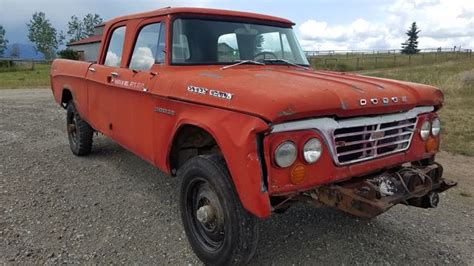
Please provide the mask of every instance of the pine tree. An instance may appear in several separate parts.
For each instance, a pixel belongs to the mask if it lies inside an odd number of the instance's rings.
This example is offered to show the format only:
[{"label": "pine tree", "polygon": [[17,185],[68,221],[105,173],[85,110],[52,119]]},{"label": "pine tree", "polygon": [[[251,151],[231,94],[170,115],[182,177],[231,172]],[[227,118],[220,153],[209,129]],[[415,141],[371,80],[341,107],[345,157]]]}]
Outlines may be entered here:
[{"label": "pine tree", "polygon": [[403,43],[402,44],[402,48],[401,53],[404,54],[416,54],[420,52],[418,48],[418,34],[422,31],[417,27],[416,22],[413,22],[410,28],[406,33],[408,37],[407,41]]}]

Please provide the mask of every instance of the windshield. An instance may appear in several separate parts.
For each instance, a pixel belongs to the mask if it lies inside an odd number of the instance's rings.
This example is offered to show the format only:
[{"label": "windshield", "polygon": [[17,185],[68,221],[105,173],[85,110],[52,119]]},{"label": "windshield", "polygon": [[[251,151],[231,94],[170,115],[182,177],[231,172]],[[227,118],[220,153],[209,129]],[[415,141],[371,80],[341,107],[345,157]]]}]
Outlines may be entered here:
[{"label": "windshield", "polygon": [[243,60],[252,60],[262,62],[276,64],[285,64],[285,61],[304,66],[308,66],[309,64],[300,46],[292,29],[283,27],[261,25],[242,22],[234,22],[198,19],[183,19],[176,19],[173,24],[172,59],[172,64],[187,64],[191,65],[208,64],[231,64]]}]

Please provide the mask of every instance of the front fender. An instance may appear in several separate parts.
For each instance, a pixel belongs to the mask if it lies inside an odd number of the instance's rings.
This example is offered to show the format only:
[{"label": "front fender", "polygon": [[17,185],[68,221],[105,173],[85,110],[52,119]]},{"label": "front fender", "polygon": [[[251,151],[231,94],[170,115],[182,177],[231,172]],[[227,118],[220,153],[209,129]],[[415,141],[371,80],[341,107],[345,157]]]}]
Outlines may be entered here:
[{"label": "front fender", "polygon": [[[161,169],[165,169],[170,173],[169,156],[175,134],[183,125],[192,125],[203,129],[213,136],[223,154],[237,193],[244,208],[255,216],[262,218],[270,216],[271,210],[268,192],[262,188],[262,174],[260,158],[257,151],[257,134],[269,129],[268,125],[261,119],[248,115],[223,109],[158,97],[156,97],[156,107],[174,112],[174,114],[157,113],[155,122],[157,135],[155,147],[167,147],[166,152],[159,152],[155,158],[155,162]],[[171,125],[167,130],[162,126],[166,124]]]}]

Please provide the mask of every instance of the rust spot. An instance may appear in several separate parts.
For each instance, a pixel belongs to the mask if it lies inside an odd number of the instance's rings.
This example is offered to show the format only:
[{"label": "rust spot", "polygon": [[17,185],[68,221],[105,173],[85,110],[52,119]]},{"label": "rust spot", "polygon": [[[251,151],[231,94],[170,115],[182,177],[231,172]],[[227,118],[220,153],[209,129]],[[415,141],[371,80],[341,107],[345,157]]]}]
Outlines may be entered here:
[{"label": "rust spot", "polygon": [[296,113],[291,105],[290,104],[287,108],[287,109],[280,111],[278,114],[279,117],[286,116],[290,116]]},{"label": "rust spot", "polygon": [[353,89],[361,93],[365,93],[366,92],[362,89],[354,85],[352,85],[352,89]]},{"label": "rust spot", "polygon": [[199,74],[202,76],[213,78],[218,79],[222,78],[222,76],[218,74],[206,71],[202,72]]}]

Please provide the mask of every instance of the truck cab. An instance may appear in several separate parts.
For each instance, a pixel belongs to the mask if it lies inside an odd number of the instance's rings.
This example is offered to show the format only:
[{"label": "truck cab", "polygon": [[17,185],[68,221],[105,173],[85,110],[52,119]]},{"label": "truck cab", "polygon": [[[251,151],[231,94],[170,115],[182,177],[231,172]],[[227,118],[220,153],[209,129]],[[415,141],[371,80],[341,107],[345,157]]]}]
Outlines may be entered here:
[{"label": "truck cab", "polygon": [[443,96],[440,90],[430,86],[344,73],[313,70],[292,29],[295,24],[286,19],[257,14],[222,10],[191,8],[167,8],[117,18],[106,23],[97,62],[93,63],[64,60],[54,60],[51,71],[52,89],[56,101],[67,110],[66,121],[71,150],[75,155],[84,156],[91,152],[94,132],[100,132],[163,171],[181,179],[180,210],[183,224],[192,248],[203,262],[210,264],[241,264],[249,261],[255,252],[258,235],[258,222],[301,201],[336,208],[359,217],[373,218],[399,203],[426,208],[438,206],[439,193],[456,184],[442,178],[442,167],[434,161],[439,148],[441,123],[436,112],[443,106]]}]

